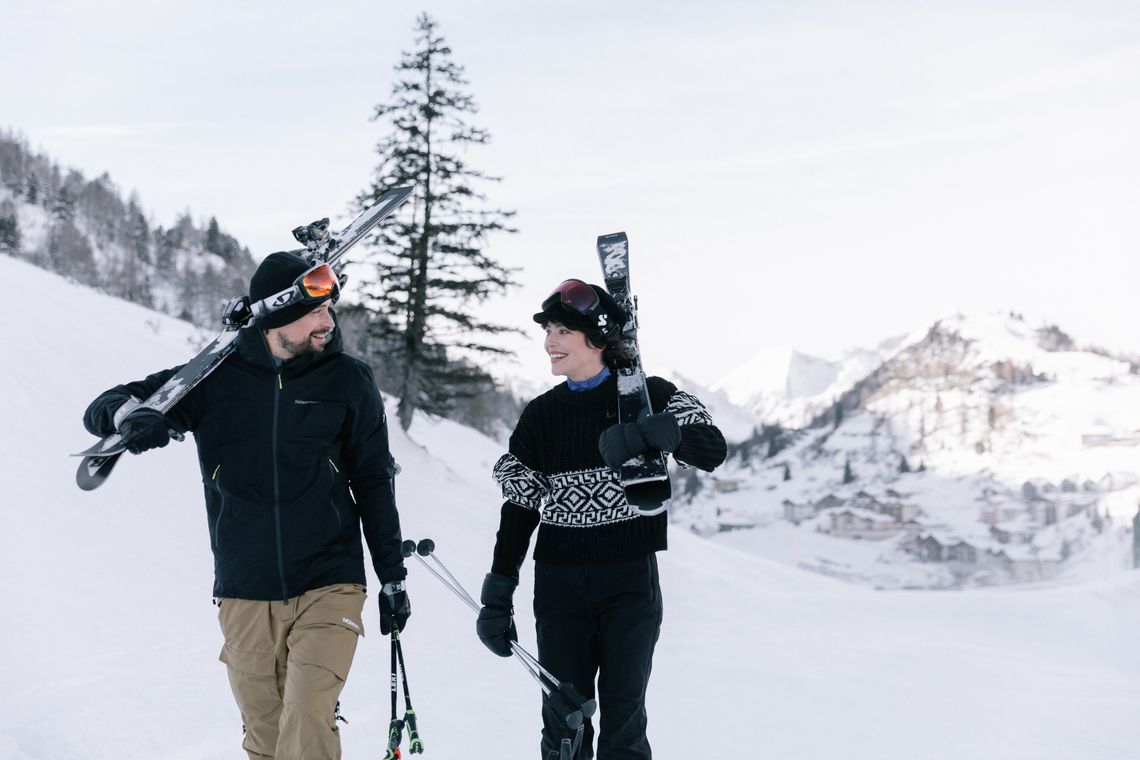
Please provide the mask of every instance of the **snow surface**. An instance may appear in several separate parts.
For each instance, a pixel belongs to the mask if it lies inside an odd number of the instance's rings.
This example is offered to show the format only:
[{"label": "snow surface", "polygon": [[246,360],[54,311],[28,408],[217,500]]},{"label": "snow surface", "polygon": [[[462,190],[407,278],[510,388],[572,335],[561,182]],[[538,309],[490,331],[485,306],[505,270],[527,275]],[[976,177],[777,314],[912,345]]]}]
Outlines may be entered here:
[{"label": "snow surface", "polygon": [[[1140,738],[1135,706],[1140,702],[1140,573],[1124,572],[1058,587],[1031,586],[952,592],[872,592],[673,529],[660,566],[667,610],[649,695],[650,736],[657,757],[883,760],[892,758],[1099,759],[1135,757]],[[5,602],[0,637],[0,758],[16,760],[241,758],[239,718],[217,655],[222,643],[210,597],[212,566],[194,450],[189,442],[124,460],[104,488],[85,494],[74,485],[75,452],[91,443],[79,420],[88,401],[106,387],[185,360],[206,337],[192,327],[79,287],[12,259],[0,257],[0,277],[22,285],[7,290],[8,311],[30,339],[14,345],[0,372],[5,417],[0,449],[7,485],[0,557]],[[538,691],[519,666],[490,655],[475,638],[470,612],[413,561],[408,582],[414,610],[404,644],[426,758],[527,758],[538,753]],[[502,445],[452,423],[419,419],[408,436],[393,430],[393,449],[404,471],[396,485],[406,538],[434,538],[440,558],[474,592],[489,564],[500,500],[489,474]],[[350,725],[342,729],[346,759],[380,757],[388,720],[388,651],[371,604],[366,610],[364,638],[342,700]],[[533,650],[529,561],[517,600],[521,643]]]}]

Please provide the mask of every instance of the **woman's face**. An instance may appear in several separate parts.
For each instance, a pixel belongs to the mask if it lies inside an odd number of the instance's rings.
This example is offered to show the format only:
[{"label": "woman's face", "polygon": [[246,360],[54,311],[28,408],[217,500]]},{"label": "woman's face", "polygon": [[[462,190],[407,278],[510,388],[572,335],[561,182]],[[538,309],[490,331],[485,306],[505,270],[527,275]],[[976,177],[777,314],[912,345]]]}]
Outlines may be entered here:
[{"label": "woman's face", "polygon": [[555,375],[561,375],[578,382],[587,380],[598,374],[604,366],[602,358],[603,349],[594,347],[587,342],[583,332],[571,329],[559,323],[551,322],[545,326],[546,335],[544,347],[551,361],[551,372]]}]

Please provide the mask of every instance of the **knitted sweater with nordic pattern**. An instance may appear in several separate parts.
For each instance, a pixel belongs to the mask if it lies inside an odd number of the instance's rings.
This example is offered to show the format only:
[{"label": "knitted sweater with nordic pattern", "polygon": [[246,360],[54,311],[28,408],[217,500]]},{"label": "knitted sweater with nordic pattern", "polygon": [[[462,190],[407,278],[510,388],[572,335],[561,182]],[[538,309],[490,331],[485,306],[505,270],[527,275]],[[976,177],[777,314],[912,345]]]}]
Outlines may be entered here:
[{"label": "knitted sweater with nordic pattern", "polygon": [[[643,518],[627,502],[617,475],[604,464],[597,446],[600,433],[617,422],[617,380],[612,377],[593,390],[571,391],[565,382],[536,398],[525,408],[510,439],[509,452],[498,460],[493,471],[505,497],[491,571],[516,578],[534,530],[539,527],[534,556],[537,561],[561,564],[608,562],[634,559],[666,548],[667,513]],[[681,442],[673,456],[679,463],[710,471],[725,460],[726,441],[699,400],[659,377],[648,378],[652,409],[674,413],[681,428]]]}]

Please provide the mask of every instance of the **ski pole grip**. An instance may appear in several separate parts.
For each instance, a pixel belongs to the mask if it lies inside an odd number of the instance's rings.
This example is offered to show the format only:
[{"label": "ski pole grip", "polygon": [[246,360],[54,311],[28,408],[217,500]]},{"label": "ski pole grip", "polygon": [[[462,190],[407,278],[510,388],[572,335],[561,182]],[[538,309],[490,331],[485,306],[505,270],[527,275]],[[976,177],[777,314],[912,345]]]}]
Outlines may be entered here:
[{"label": "ski pole grip", "polygon": [[429,538],[421,539],[416,547],[416,552],[421,556],[425,557],[431,555],[434,551],[435,545],[433,540]]},{"label": "ski pole grip", "polygon": [[412,556],[416,551],[416,542],[409,539],[402,542],[401,549],[402,557],[406,559]]}]

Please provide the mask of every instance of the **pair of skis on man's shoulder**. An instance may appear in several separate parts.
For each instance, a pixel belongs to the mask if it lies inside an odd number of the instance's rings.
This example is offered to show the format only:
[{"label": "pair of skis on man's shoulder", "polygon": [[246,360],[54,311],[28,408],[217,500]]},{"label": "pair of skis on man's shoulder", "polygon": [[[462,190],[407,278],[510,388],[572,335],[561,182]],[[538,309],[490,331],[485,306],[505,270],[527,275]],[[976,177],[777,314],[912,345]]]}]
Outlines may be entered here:
[{"label": "pair of skis on man's shoulder", "polygon": [[[624,232],[598,237],[597,248],[607,290],[629,316],[622,333],[632,360],[631,366],[618,370],[619,422],[634,422],[652,412],[637,341],[637,308],[629,286],[628,240]],[[224,330],[148,398],[131,405],[131,410],[145,406],[166,413],[225,360],[234,349],[239,330],[253,324],[247,298],[239,296],[230,301],[223,316]],[[293,230],[294,237],[306,246],[308,258],[314,263],[327,262],[339,274],[344,265],[343,255],[407,200],[413,188],[404,186],[389,190],[341,232],[329,232],[327,218]],[[653,456],[639,456],[623,464],[620,476],[630,504],[643,514],[656,514],[665,509],[671,492],[665,457],[659,453]],[[121,435],[115,432],[78,454],[83,457],[77,471],[77,483],[82,490],[93,490],[105,482],[126,447]]]},{"label": "pair of skis on man's shoulder", "polygon": [[[233,352],[240,329],[248,327],[253,323],[248,296],[237,296],[229,302],[223,315],[224,330],[193,358],[184,365],[147,399],[128,403],[129,407],[116,415],[116,424],[130,411],[144,407],[167,413],[192,389],[209,375]],[[344,254],[408,199],[413,189],[410,185],[387,190],[377,201],[340,232],[329,232],[327,218],[293,229],[296,240],[306,246],[305,255],[312,264],[328,263],[339,276],[345,264]],[[84,457],[77,470],[77,483],[82,490],[93,490],[105,482],[126,447],[123,437],[116,432],[76,455]]]}]

